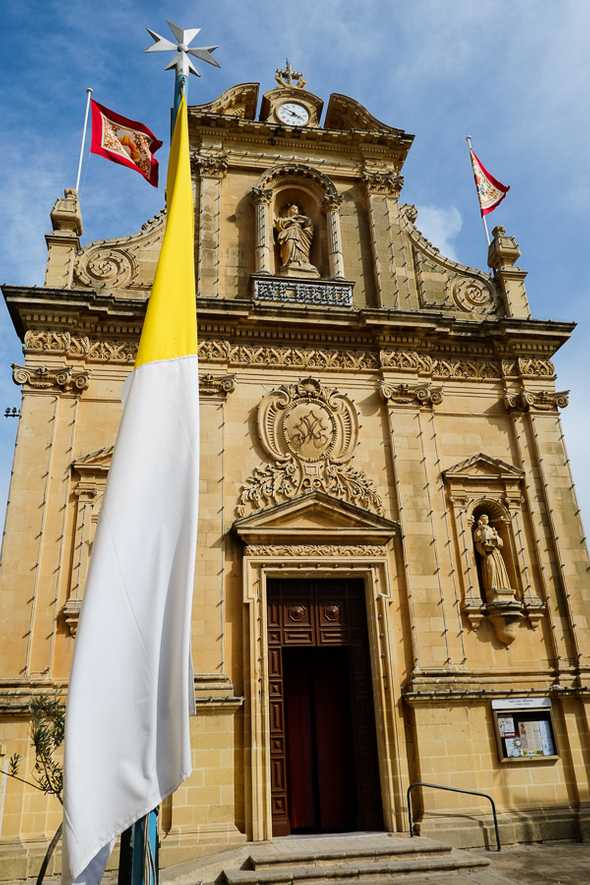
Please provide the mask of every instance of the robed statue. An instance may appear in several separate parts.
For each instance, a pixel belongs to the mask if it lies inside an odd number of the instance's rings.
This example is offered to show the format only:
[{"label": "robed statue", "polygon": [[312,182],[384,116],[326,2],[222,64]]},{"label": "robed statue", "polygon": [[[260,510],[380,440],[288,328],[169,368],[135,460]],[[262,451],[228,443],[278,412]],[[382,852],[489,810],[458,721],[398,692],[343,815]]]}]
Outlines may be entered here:
[{"label": "robed statue", "polygon": [[280,272],[289,275],[319,276],[317,268],[309,262],[314,231],[311,219],[303,213],[298,205],[292,203],[287,209],[285,214],[276,218],[275,222],[281,262]]},{"label": "robed statue", "polygon": [[497,531],[489,522],[488,514],[483,514],[479,517],[474,534],[474,541],[477,552],[481,558],[483,587],[486,600],[489,603],[496,601],[498,597],[514,596],[514,592],[510,585],[510,581],[502,552],[503,542]]}]

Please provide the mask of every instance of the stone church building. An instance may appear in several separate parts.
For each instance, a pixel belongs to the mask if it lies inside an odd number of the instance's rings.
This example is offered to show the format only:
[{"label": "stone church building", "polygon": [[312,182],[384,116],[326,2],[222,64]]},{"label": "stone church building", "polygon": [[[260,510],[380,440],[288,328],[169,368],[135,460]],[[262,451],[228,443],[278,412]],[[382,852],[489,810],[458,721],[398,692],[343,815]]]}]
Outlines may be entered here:
[{"label": "stone church building", "polygon": [[[259,104],[258,83],[236,84],[213,102],[189,108],[196,230],[201,419],[200,517],[192,631],[197,715],[192,721],[194,774],[161,808],[162,864],[286,834],[364,831],[408,832],[406,789],[416,780],[488,793],[496,800],[504,842],[585,837],[590,822],[590,647],[588,558],[559,416],[568,394],[557,389],[552,357],[572,333],[573,324],[534,320],[530,311],[517,241],[496,226],[485,271],[448,260],[420,233],[416,208],[403,202],[403,166],[414,137],[377,119],[353,98],[333,93],[325,105],[292,70],[284,70]],[[121,411],[121,387],[132,367],[166,218],[161,212],[130,236],[81,245],[82,218],[76,192],[68,189],[52,208],[44,287],[2,287],[24,358],[12,371],[23,395],[2,553],[0,585],[0,768],[15,751],[23,756],[21,775],[30,780],[33,763],[27,714],[31,696],[60,690],[65,696],[87,570]],[[6,879],[37,871],[39,856],[60,821],[60,805],[24,784],[0,775],[0,869]],[[415,794],[420,831],[464,847],[484,844],[491,814],[485,798],[426,789]]]}]

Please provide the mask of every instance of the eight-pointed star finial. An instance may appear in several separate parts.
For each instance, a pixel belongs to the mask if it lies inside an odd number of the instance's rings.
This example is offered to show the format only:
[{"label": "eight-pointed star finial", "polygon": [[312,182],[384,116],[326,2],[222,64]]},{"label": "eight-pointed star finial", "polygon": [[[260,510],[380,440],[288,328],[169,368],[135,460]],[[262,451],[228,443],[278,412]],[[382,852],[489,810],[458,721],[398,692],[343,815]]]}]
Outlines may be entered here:
[{"label": "eight-pointed star finial", "polygon": [[199,71],[189,56],[193,56],[207,63],[219,68],[221,64],[210,54],[219,47],[213,46],[189,48],[189,45],[201,30],[200,28],[193,28],[185,29],[181,28],[171,21],[168,21],[169,28],[177,42],[175,43],[149,28],[146,29],[154,41],[154,44],[146,48],[146,52],[174,51],[177,57],[166,66],[166,70],[175,68],[177,75],[189,76],[190,71],[197,76],[201,76]]}]

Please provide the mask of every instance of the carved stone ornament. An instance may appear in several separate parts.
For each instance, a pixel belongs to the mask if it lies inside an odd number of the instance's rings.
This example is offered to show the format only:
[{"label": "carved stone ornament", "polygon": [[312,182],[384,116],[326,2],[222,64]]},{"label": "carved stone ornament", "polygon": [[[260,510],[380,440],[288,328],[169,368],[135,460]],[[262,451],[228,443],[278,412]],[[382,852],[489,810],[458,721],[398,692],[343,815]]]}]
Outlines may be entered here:
[{"label": "carved stone ornament", "polygon": [[205,155],[193,150],[190,154],[191,169],[202,177],[214,178],[221,180],[226,176],[229,164],[225,153],[221,154],[211,154]]},{"label": "carved stone ornament", "polygon": [[359,424],[355,407],[348,397],[335,389],[323,387],[316,379],[308,377],[295,384],[282,385],[262,400],[258,408],[258,432],[261,444],[274,462],[257,468],[243,486],[238,501],[237,516],[245,516],[248,510],[255,511],[297,498],[317,489],[356,506],[382,514],[383,504],[372,481],[348,463],[353,456],[358,440]]},{"label": "carved stone ornament", "polygon": [[430,406],[441,403],[443,398],[442,387],[432,387],[430,383],[424,383],[415,385],[404,383],[393,384],[388,382],[381,382],[379,390],[381,395],[384,400],[400,405],[421,406]]},{"label": "carved stone ornament", "polygon": [[507,411],[557,411],[558,408],[563,408],[567,407],[569,400],[569,391],[561,391],[557,392],[549,390],[535,391],[536,392],[526,390],[515,393],[507,394],[504,399],[505,404]]},{"label": "carved stone ornament", "polygon": [[78,253],[74,269],[74,285],[96,289],[138,289],[149,290],[153,277],[153,255],[158,252],[164,228],[166,213],[164,209],[144,224],[139,232],[127,237],[93,242]]},{"label": "carved stone ornament", "polygon": [[75,370],[70,367],[57,368],[49,367],[27,367],[13,364],[12,368],[13,380],[16,384],[23,385],[32,390],[47,390],[56,389],[66,392],[80,393],[88,387],[89,381],[89,372],[85,370]]},{"label": "carved stone ornament", "polygon": [[383,547],[368,545],[303,544],[271,545],[255,545],[246,546],[245,554],[249,556],[270,557],[309,557],[316,560],[320,557],[334,557],[338,558],[347,557],[360,557],[381,558],[386,554]]},{"label": "carved stone ornament", "polygon": [[[284,344],[277,340],[264,344],[235,343],[227,338],[203,338],[199,342],[198,358],[201,362],[224,364],[228,366],[287,368],[316,371],[373,371],[384,368],[439,380],[452,380],[494,382],[509,377],[536,378],[549,381],[555,377],[554,365],[548,360],[531,358],[513,360],[452,358],[435,358],[428,353],[395,347],[378,349],[352,347],[341,349],[318,342],[315,347],[302,343]],[[57,354],[67,357],[82,357],[89,362],[133,363],[136,357],[139,326],[125,338],[108,338],[97,331],[94,337],[53,330],[30,329],[25,333],[24,344],[25,353],[44,353]],[[338,287],[329,303],[344,307],[348,301],[347,291],[350,284],[326,281],[326,285]],[[312,287],[323,285],[324,281],[297,281],[301,286]]]},{"label": "carved stone ornament", "polygon": [[501,311],[501,304],[493,279],[479,269],[467,266],[441,255],[439,250],[416,228],[417,211],[415,206],[406,204],[402,206],[401,219],[412,245],[412,252],[421,309],[430,310],[438,310],[471,314],[482,318],[491,315],[499,315]]},{"label": "carved stone ornament", "polygon": [[390,196],[396,199],[399,197],[404,181],[404,176],[390,172],[376,171],[366,169],[361,173],[361,177],[365,185],[368,193],[376,195]]},{"label": "carved stone ornament", "polygon": [[205,373],[199,375],[199,395],[206,398],[216,396],[224,399],[235,390],[235,375],[217,375],[210,373]]}]

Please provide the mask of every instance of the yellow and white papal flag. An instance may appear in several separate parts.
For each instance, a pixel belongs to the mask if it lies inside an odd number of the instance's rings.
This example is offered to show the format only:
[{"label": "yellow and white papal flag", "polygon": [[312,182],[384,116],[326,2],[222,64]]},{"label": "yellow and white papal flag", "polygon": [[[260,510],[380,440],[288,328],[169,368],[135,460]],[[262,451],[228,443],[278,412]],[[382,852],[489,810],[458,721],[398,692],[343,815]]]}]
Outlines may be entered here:
[{"label": "yellow and white papal flag", "polygon": [[94,546],[77,638],[68,696],[65,739],[64,838],[63,882],[98,883],[116,836],[156,806],[191,774],[189,714],[192,689],[189,665],[191,614],[196,548],[198,487],[198,386],[193,214],[186,101],[183,97],[177,116],[168,166],[166,227],[134,369],[127,383],[124,407]]}]

